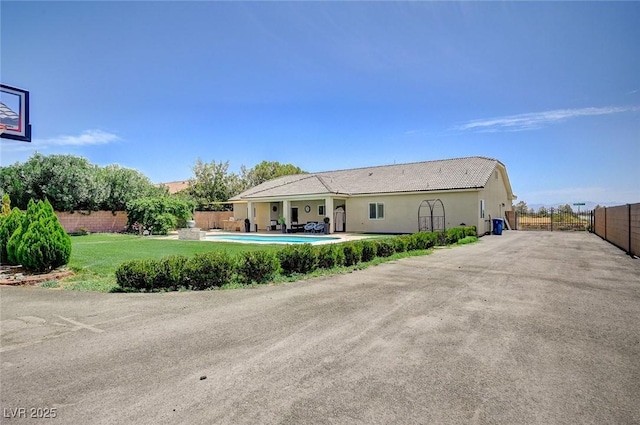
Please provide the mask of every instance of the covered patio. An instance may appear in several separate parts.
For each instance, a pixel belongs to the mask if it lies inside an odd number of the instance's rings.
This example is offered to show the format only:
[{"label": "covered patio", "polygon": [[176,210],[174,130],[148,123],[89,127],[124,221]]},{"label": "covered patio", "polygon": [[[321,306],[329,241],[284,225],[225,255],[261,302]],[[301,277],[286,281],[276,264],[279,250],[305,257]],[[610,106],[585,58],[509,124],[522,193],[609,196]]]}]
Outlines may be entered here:
[{"label": "covered patio", "polygon": [[239,220],[250,219],[250,232],[283,232],[281,222],[283,220],[287,233],[304,233],[306,225],[310,223],[324,223],[325,218],[329,218],[329,233],[346,231],[345,220],[345,212],[346,198],[342,197],[328,196],[321,197],[317,196],[292,197],[288,199],[271,199],[243,201],[234,201],[234,219]]}]

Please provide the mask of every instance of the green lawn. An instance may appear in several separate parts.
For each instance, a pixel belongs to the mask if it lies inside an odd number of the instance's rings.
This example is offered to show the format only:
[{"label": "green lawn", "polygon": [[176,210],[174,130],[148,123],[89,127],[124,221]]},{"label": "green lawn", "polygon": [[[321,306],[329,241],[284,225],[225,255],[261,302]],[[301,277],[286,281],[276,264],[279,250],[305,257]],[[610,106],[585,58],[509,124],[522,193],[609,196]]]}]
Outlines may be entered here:
[{"label": "green lawn", "polygon": [[117,287],[114,273],[118,266],[126,261],[136,259],[157,259],[171,255],[180,255],[191,256],[197,253],[213,251],[227,251],[231,256],[243,251],[260,250],[276,250],[282,247],[278,245],[264,244],[246,244],[223,242],[171,240],[153,237],[142,238],[134,235],[112,234],[93,234],[84,236],[72,236],[72,255],[68,266],[76,272],[76,276],[66,280],[60,286],[67,289],[109,291]]},{"label": "green lawn", "polygon": [[[118,234],[92,234],[92,235],[72,237],[72,255],[68,265],[76,274],[72,277],[62,281],[59,285],[55,282],[46,282],[45,287],[108,292],[119,289],[115,277],[115,270],[125,261],[136,259],[158,259],[172,255],[183,255],[188,257],[198,253],[213,251],[225,251],[232,255],[247,251],[260,250],[277,250],[282,249],[283,245],[269,244],[246,244],[226,242],[196,241],[184,241],[153,237],[142,238],[137,236]],[[349,272],[378,264],[403,258],[428,254],[432,250],[415,251],[396,253],[389,257],[377,258],[369,262],[346,267],[337,267],[333,269],[317,270],[309,275],[288,277],[284,276],[277,277],[276,282],[296,280],[307,277]],[[477,237],[470,237],[460,240],[460,244],[477,242]]]}]

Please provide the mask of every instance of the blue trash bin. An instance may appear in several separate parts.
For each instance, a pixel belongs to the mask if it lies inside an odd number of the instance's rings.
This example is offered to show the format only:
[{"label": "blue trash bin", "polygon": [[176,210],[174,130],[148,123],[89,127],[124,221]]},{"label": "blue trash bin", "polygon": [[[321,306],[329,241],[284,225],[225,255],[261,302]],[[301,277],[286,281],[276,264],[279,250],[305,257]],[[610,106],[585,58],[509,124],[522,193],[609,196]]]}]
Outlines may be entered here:
[{"label": "blue trash bin", "polygon": [[493,233],[496,235],[500,235],[502,234],[503,226],[503,220],[499,218],[495,219],[493,219]]}]

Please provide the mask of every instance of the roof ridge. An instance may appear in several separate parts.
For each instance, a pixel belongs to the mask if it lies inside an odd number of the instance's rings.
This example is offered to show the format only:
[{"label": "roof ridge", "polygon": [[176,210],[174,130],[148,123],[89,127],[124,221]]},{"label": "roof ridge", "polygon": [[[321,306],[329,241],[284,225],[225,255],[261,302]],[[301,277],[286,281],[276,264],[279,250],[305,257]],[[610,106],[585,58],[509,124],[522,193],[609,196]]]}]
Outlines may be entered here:
[{"label": "roof ridge", "polygon": [[327,190],[327,191],[332,192],[334,192],[334,190],[327,184],[322,176],[315,174],[314,174],[316,177]]},{"label": "roof ridge", "polygon": [[475,158],[493,161],[500,162],[500,161],[494,158],[478,155],[473,156],[461,157],[455,158],[441,159],[422,161],[417,161],[404,163],[392,164],[381,165],[367,166],[352,168],[347,168],[336,170],[324,171],[311,173],[314,174],[325,174],[346,171],[369,169],[389,167],[397,166],[410,165],[431,163],[452,161],[459,160],[471,159]]}]

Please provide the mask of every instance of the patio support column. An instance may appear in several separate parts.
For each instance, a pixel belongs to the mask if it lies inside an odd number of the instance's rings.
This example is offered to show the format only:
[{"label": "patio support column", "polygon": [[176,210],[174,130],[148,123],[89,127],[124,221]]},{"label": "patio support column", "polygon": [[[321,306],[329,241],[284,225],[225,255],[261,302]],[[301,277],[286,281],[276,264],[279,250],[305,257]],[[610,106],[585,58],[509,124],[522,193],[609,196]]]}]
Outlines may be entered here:
[{"label": "patio support column", "polygon": [[253,202],[249,201],[248,200],[247,207],[247,218],[249,219],[251,223],[251,227],[250,226],[249,231],[251,231],[251,229],[254,225],[255,218],[253,214],[254,205]]},{"label": "patio support column", "polygon": [[334,205],[334,201],[332,197],[326,197],[325,200],[325,216],[330,218],[329,233],[333,233],[335,229],[334,219],[333,215]]},{"label": "patio support column", "polygon": [[291,204],[289,200],[283,200],[283,207],[282,216],[284,217],[286,225],[289,226],[291,225],[290,216]]}]

